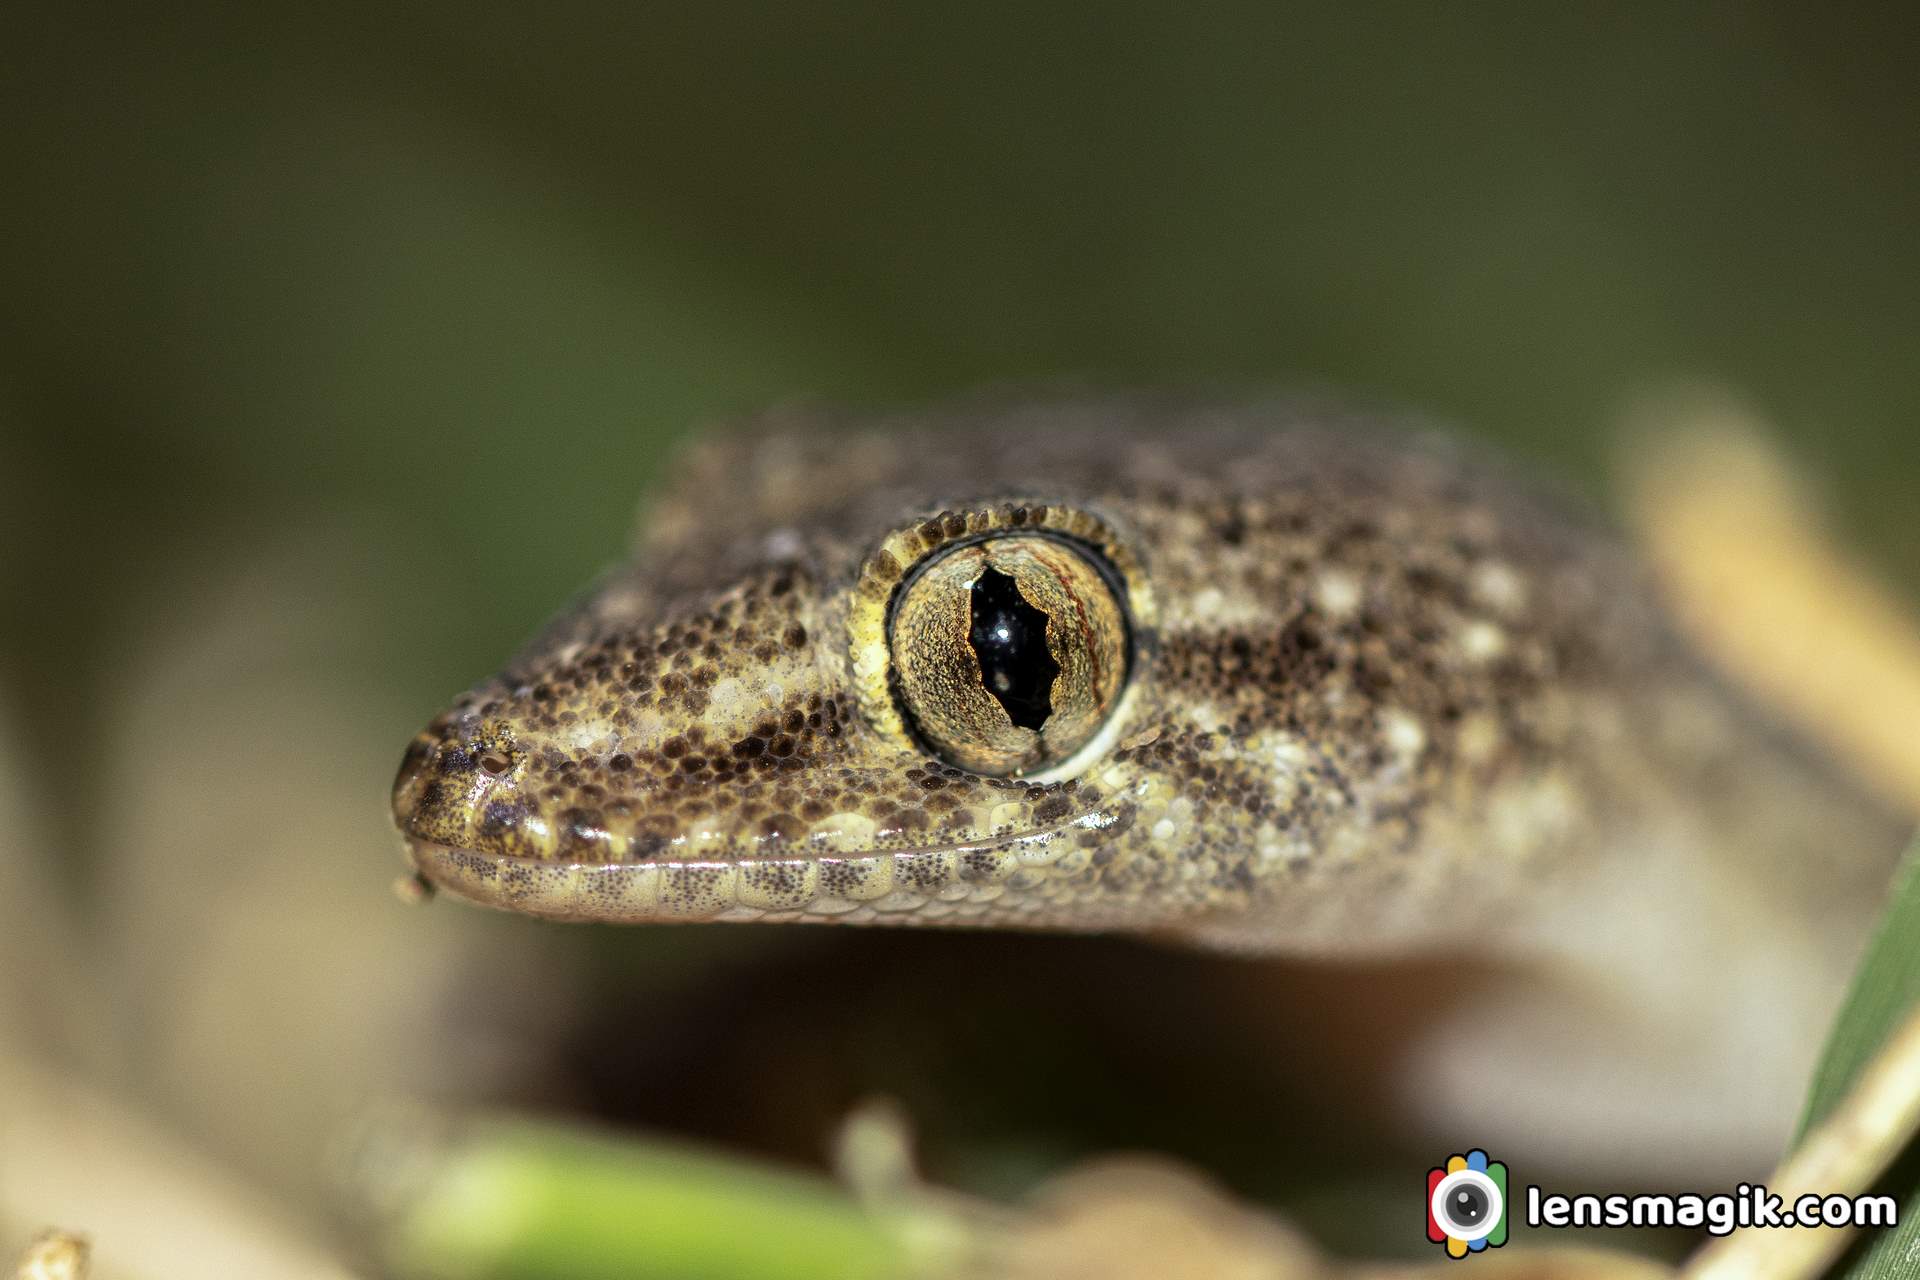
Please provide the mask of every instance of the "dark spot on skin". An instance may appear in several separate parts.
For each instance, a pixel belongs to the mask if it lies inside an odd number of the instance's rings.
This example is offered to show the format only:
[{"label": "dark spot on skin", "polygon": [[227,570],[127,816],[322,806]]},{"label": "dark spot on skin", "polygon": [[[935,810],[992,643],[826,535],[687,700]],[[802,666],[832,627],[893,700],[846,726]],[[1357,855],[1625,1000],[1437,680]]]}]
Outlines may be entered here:
[{"label": "dark spot on skin", "polygon": [[1065,795],[1054,795],[1043,800],[1033,808],[1034,819],[1041,822],[1053,822],[1066,816],[1071,808],[1071,803]]},{"label": "dark spot on skin", "polygon": [[452,856],[454,862],[462,869],[464,873],[484,882],[496,879],[499,875],[499,865],[490,860],[456,851]]},{"label": "dark spot on skin", "polygon": [[608,762],[609,769],[616,773],[624,773],[630,770],[633,765],[632,757],[624,753],[619,753],[611,757]]},{"label": "dark spot on skin", "polygon": [[504,801],[495,801],[488,804],[482,812],[479,829],[482,834],[497,835],[517,828],[527,815],[525,809],[517,804]]},{"label": "dark spot on skin", "polygon": [[791,813],[782,812],[771,815],[760,823],[760,831],[762,836],[770,840],[786,840],[794,838],[800,834],[804,828],[804,824]]},{"label": "dark spot on skin", "polygon": [[559,816],[560,827],[564,846],[570,849],[577,849],[597,845],[604,836],[601,815],[595,810],[580,808],[564,810]]},{"label": "dark spot on skin", "polygon": [[1395,676],[1390,667],[1381,662],[1367,658],[1362,658],[1357,665],[1355,675],[1362,687],[1374,694],[1382,693],[1395,685]]},{"label": "dark spot on skin", "polygon": [[807,638],[807,633],[805,628],[797,623],[787,629],[783,637],[784,642],[788,648],[797,650],[805,645]]},{"label": "dark spot on skin", "polygon": [[1403,571],[1403,580],[1407,588],[1416,595],[1438,598],[1449,596],[1447,580],[1436,570],[1426,565],[1410,565]]},{"label": "dark spot on skin", "polygon": [[988,566],[972,585],[969,641],[978,660],[984,686],[1005,709],[1014,726],[1040,731],[1051,714],[1051,690],[1061,669],[1046,646],[1047,615],[1026,602],[1013,578]]},{"label": "dark spot on skin", "polygon": [[962,856],[959,861],[958,874],[961,880],[974,883],[989,882],[994,878],[998,868],[998,859],[989,851],[972,851]]},{"label": "dark spot on skin", "polygon": [[1329,542],[1329,550],[1340,549],[1354,543],[1370,542],[1379,536],[1378,526],[1370,520],[1360,518],[1351,520],[1336,530]]},{"label": "dark spot on skin", "polygon": [[1303,617],[1297,617],[1282,630],[1265,677],[1275,687],[1311,684],[1323,678],[1333,670],[1336,661],[1324,650],[1325,642],[1315,626]]}]

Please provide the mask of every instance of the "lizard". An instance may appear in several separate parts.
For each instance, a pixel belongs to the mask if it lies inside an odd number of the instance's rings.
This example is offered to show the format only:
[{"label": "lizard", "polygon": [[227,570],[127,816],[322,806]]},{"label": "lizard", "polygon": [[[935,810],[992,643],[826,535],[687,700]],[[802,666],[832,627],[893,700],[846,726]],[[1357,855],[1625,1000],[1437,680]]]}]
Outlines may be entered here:
[{"label": "lizard", "polygon": [[[1434,1052],[1458,1069],[1428,1068],[1427,1089],[1472,1103],[1480,1075],[1526,1040],[1542,1065],[1537,1103],[1579,1143],[1604,1145],[1636,1111],[1635,1133],[1680,1118],[1675,1144],[1780,1126],[1884,890],[1906,820],[1772,717],[1683,637],[1632,549],[1579,503],[1426,420],[1308,397],[1244,402],[1127,397],[975,402],[853,420],[825,411],[782,409],[688,451],[653,505],[630,562],[608,573],[494,677],[463,695],[410,743],[392,790],[392,810],[418,881],[480,903],[553,919],[623,922],[751,920],[1117,932],[1235,953],[1332,957],[1469,953],[1572,976],[1539,1000],[1481,1010]],[[1504,1095],[1465,1108],[1490,1123],[1513,1105]],[[1727,1134],[1690,1116],[1716,1108],[1733,1114]],[[1719,1065],[1673,1073],[1670,1059],[1703,1054]]]}]

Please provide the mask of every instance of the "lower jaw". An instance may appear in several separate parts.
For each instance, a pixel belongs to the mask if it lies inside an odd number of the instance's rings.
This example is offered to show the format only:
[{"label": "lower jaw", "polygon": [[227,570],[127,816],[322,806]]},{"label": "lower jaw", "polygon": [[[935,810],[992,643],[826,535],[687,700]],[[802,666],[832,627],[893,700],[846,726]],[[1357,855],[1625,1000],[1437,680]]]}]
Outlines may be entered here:
[{"label": "lower jaw", "polygon": [[831,922],[1019,925],[1022,901],[1053,872],[1083,861],[1087,853],[1068,838],[1070,826],[1002,840],[941,848],[802,858],[623,862],[565,862],[478,852],[415,837],[407,838],[407,857],[421,879],[472,903],[553,920],[628,923],[785,920]]}]

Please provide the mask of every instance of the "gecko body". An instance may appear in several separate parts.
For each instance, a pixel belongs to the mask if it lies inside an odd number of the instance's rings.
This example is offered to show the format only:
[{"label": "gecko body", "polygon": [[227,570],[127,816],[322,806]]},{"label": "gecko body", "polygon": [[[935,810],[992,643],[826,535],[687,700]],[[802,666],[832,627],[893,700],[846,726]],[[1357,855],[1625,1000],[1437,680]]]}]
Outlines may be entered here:
[{"label": "gecko body", "polygon": [[[967,408],[857,425],[780,415],[696,450],[655,508],[632,563],[611,574],[509,666],[434,722],[408,750],[393,806],[419,872],[464,897],[544,916],[601,920],[796,920],[1151,932],[1210,946],[1316,953],[1397,950],[1464,936],[1497,938],[1566,886],[1654,858],[1697,858],[1772,884],[1809,914],[1846,913],[1877,888],[1898,835],[1888,817],[1733,693],[1678,639],[1632,557],[1597,525],[1443,436],[1322,405],[1201,406],[1125,400]],[[1020,534],[1096,566],[1119,609],[1125,673],[1087,743],[994,777],[944,759],[901,703],[908,644],[893,615],[922,565]],[[963,649],[926,659],[976,681],[982,668]]]}]

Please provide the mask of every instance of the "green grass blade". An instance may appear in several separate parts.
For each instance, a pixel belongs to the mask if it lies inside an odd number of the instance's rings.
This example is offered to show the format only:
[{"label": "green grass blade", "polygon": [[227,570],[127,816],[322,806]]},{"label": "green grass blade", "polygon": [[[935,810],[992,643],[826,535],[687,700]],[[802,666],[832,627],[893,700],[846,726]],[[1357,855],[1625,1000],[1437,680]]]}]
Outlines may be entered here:
[{"label": "green grass blade", "polygon": [[618,1139],[556,1124],[504,1119],[471,1122],[451,1144],[427,1154],[405,1207],[380,1234],[379,1254],[392,1274],[409,1280],[769,1280],[889,1280],[907,1273],[913,1260],[897,1224],[880,1221],[823,1178],[649,1142]]},{"label": "green grass blade", "polygon": [[[1816,1067],[1796,1141],[1831,1113],[1888,1036],[1920,1002],[1920,843],[1918,839],[1908,852],[1895,879],[1889,907],[1871,941]],[[1848,1280],[1897,1280],[1920,1273],[1920,1146],[1910,1147],[1873,1188],[1876,1193],[1895,1195],[1900,1205],[1898,1228],[1863,1234],[1833,1273]]]}]

